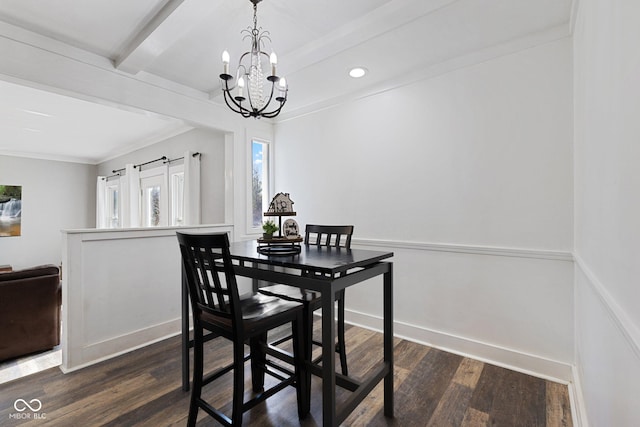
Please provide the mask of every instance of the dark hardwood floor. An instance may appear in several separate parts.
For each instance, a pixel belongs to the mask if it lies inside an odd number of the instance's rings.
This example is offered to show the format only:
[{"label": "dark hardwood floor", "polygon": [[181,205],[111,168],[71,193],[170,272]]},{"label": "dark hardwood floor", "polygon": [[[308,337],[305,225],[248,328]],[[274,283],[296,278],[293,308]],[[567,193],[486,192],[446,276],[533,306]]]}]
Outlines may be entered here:
[{"label": "dark hardwood floor", "polygon": [[[567,386],[547,381],[396,338],[395,347],[395,419],[385,419],[382,409],[383,388],[380,384],[351,415],[345,422],[344,426],[510,426],[572,426]],[[180,337],[175,337],[82,370],[64,375],[56,367],[0,386],[0,426],[182,426],[186,424],[190,393],[181,391],[180,368]],[[295,400],[295,391],[290,387],[244,415],[244,424],[259,426],[321,426],[321,381],[314,376],[311,413],[305,420],[298,421]],[[382,334],[351,326],[347,331],[348,354],[350,373],[358,378],[382,358]],[[230,411],[231,374],[210,385],[205,395],[213,404]],[[224,366],[229,360],[229,346],[218,338],[207,344],[206,367]],[[29,410],[19,412],[13,407],[17,399],[39,399],[43,407],[36,413]],[[218,425],[201,410],[198,422],[199,427]],[[247,365],[247,390],[250,390],[250,372]],[[338,398],[345,396],[347,392],[339,391]]]}]

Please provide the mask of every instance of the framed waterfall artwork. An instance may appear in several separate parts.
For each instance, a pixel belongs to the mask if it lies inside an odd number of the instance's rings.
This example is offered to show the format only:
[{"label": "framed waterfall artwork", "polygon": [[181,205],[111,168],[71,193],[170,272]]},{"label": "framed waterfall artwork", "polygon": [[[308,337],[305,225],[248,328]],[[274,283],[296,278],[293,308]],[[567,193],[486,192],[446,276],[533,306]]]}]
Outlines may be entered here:
[{"label": "framed waterfall artwork", "polygon": [[0,185],[0,237],[19,236],[21,235],[22,192],[22,186]]}]

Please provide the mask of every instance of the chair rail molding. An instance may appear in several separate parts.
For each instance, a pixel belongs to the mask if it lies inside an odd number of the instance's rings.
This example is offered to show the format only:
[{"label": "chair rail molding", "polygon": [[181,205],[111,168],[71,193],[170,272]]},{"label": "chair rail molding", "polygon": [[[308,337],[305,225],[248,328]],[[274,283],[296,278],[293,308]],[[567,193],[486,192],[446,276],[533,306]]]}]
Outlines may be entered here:
[{"label": "chair rail molding", "polygon": [[574,258],[573,253],[568,251],[558,251],[538,249],[515,248],[491,246],[438,243],[401,241],[378,239],[358,239],[354,238],[352,244],[362,246],[382,247],[440,252],[449,252],[479,255],[504,256],[512,257],[542,259],[560,261],[573,262]]}]

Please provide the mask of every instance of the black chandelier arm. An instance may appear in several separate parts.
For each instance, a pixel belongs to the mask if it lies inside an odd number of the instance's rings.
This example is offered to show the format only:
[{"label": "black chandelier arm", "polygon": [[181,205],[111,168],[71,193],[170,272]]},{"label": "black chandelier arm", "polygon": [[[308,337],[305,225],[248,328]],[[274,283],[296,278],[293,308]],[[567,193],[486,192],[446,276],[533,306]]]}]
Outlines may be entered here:
[{"label": "black chandelier arm", "polygon": [[[225,102],[228,107],[234,112],[240,114],[244,117],[246,118],[250,117],[250,114],[249,114],[242,110],[247,110],[243,108],[240,110],[234,109],[232,105],[229,102],[226,95],[225,96]],[[232,101],[234,105],[236,103]]]},{"label": "black chandelier arm", "polygon": [[234,99],[228,89],[223,89],[224,99],[226,104],[233,112],[241,114],[245,118],[251,117],[251,111],[244,107]]},{"label": "black chandelier arm", "polygon": [[284,102],[282,102],[278,108],[278,109],[271,112],[262,114],[262,117],[268,118],[272,118],[277,116],[280,112],[284,104]]},{"label": "black chandelier arm", "polygon": [[[226,105],[234,112],[240,114],[245,118],[252,117],[259,117],[272,118],[278,115],[286,101],[286,95],[283,97],[276,97],[276,101],[280,103],[277,109],[268,112],[264,112],[270,105],[273,98],[276,83],[280,80],[277,76],[270,76],[266,79],[271,82],[271,89],[269,97],[263,108],[258,110],[252,106],[250,93],[247,99],[248,99],[250,108],[246,108],[231,95],[231,89],[229,89],[228,82],[232,76],[223,74],[219,76],[224,83],[223,93]],[[247,86],[248,93],[250,89]]]}]

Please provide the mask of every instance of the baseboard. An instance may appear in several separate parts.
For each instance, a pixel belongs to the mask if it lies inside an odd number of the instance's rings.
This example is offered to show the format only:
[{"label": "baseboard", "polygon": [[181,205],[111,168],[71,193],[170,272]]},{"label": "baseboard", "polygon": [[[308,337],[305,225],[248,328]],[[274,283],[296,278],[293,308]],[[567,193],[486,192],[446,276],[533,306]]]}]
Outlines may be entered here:
[{"label": "baseboard", "polygon": [[[394,336],[449,352],[541,378],[565,384],[569,384],[572,380],[572,365],[538,356],[446,333],[394,320]],[[345,310],[345,321],[350,324],[377,331],[382,331],[382,318],[351,310]]]},{"label": "baseboard", "polygon": [[60,368],[63,373],[72,372],[144,347],[177,335],[181,333],[181,319],[178,318],[156,325],[96,343],[89,344],[75,351],[77,356],[71,364],[63,353],[63,362]]}]

